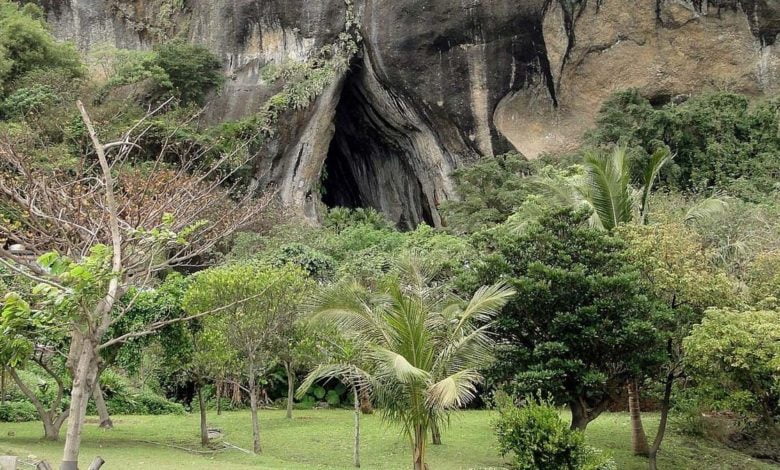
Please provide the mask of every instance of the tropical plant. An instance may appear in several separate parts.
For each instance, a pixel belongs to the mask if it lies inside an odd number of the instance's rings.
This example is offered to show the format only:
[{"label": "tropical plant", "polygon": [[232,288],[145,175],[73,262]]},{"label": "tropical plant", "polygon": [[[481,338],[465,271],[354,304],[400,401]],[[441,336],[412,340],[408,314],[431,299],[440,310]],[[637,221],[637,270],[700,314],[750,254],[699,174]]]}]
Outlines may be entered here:
[{"label": "tropical plant", "polygon": [[[433,425],[445,425],[445,413],[469,402],[475,397],[477,384],[482,378],[477,370],[490,362],[493,341],[488,332],[494,316],[514,293],[502,284],[481,287],[467,303],[442,294],[441,289],[427,288],[427,282],[434,274],[413,261],[404,264],[403,275],[386,281],[378,293],[373,294],[356,285],[325,290],[316,297],[313,310],[315,320],[330,323],[366,347],[366,376],[384,418],[399,425],[410,439],[413,451],[413,469],[420,470],[426,469],[426,440]],[[344,369],[335,368],[321,372],[320,376],[341,376]]]}]

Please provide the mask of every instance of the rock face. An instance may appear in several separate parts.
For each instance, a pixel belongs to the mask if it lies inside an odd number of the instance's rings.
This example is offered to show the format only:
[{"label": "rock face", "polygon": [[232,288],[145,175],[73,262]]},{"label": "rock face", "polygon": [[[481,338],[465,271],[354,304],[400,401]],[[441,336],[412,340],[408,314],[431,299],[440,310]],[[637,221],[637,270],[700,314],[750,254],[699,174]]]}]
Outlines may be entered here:
[{"label": "rock face", "polygon": [[442,223],[436,207],[443,201],[455,197],[450,172],[478,158],[517,149],[529,157],[574,148],[583,132],[591,126],[601,103],[614,91],[634,87],[660,104],[677,95],[724,87],[754,95],[775,93],[780,85],[780,59],[775,42],[780,29],[780,3],[776,0],[180,0],[42,0],[52,27],[60,38],[73,40],[84,51],[105,43],[126,48],[144,48],[178,34],[209,47],[223,59],[230,80],[208,109],[212,121],[236,119],[252,114],[278,89],[264,81],[261,71],[266,65],[308,60],[350,28],[359,31],[362,42],[349,70],[337,78],[307,110],[287,114],[277,137],[258,157],[258,176],[278,187],[283,201],[302,216],[316,222],[325,204],[375,207],[403,227]]}]

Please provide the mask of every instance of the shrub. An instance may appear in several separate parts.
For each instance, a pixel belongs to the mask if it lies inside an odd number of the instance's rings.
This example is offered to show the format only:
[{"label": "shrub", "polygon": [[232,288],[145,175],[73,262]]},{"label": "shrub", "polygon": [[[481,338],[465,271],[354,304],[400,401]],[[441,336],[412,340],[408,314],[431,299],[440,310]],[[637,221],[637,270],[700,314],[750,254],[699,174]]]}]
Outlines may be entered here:
[{"label": "shrub", "polygon": [[168,76],[174,93],[184,105],[193,103],[201,104],[210,91],[220,86],[224,82],[224,77],[221,71],[221,64],[217,57],[203,46],[193,45],[181,40],[175,40],[161,45],[156,48],[157,58],[155,64],[165,71]]},{"label": "shrub", "polygon": [[78,54],[72,45],[57,42],[46,28],[41,9],[29,3],[22,7],[14,2],[0,0],[0,95],[9,89],[11,82],[37,68],[61,67],[63,74],[60,79],[65,81],[85,74]]},{"label": "shrub", "polygon": [[691,334],[684,342],[687,367],[694,379],[729,392],[728,406],[733,409],[752,411],[762,418],[763,423],[772,427],[777,426],[777,419],[780,414],[780,322],[780,313],[773,310],[747,310],[709,309],[700,325],[696,325]]},{"label": "shrub", "polygon": [[99,52],[101,61],[115,64],[103,91],[105,95],[109,90],[129,85],[140,85],[140,98],[154,102],[172,97],[178,99],[181,105],[202,104],[207,94],[222,84],[224,80],[220,63],[216,56],[203,46],[194,45],[181,40],[175,40],[158,46],[152,51],[130,51],[110,49]]},{"label": "shrub", "polygon": [[393,228],[391,223],[386,219],[384,215],[372,208],[361,208],[353,209],[341,207],[337,207],[329,210],[323,222],[324,226],[333,230],[338,234],[347,228],[358,225],[367,225],[379,230],[387,230]]},{"label": "shrub", "polygon": [[471,233],[503,222],[520,207],[533,190],[528,177],[535,173],[534,165],[521,155],[513,153],[485,158],[468,167],[456,170],[452,176],[455,181],[460,200],[443,202],[441,209],[449,227],[457,233]]},{"label": "shrub", "polygon": [[19,88],[7,97],[0,107],[0,115],[10,118],[22,116],[32,112],[39,112],[44,108],[56,102],[57,97],[53,90],[49,87],[44,85],[35,85],[30,87]]},{"label": "shrub", "polygon": [[107,406],[111,415],[153,415],[176,414],[184,414],[185,410],[181,404],[170,401],[165,398],[150,392],[142,392],[138,394],[130,394],[118,395],[106,400]]},{"label": "shrub", "polygon": [[0,422],[16,422],[37,421],[39,418],[35,407],[29,402],[6,402],[4,405],[0,405]]},{"label": "shrub", "polygon": [[616,468],[614,461],[597,450],[585,445],[584,436],[581,432],[569,429],[568,425],[561,419],[556,409],[547,402],[529,399],[525,407],[517,407],[506,398],[499,398],[499,416],[494,425],[499,443],[499,449],[502,456],[512,455],[511,464],[513,468],[524,470],[558,470],[562,469],[581,470],[607,470]]},{"label": "shrub", "polygon": [[138,398],[138,401],[147,409],[145,414],[156,415],[174,414],[179,415],[184,414],[185,410],[182,404],[173,402],[153,393],[147,392],[142,392]]},{"label": "shrub", "polygon": [[331,279],[335,273],[336,262],[333,258],[321,252],[306,245],[298,243],[293,243],[281,247],[276,253],[272,255],[272,264],[276,267],[281,267],[287,264],[291,264],[301,268],[311,277],[322,281]]}]

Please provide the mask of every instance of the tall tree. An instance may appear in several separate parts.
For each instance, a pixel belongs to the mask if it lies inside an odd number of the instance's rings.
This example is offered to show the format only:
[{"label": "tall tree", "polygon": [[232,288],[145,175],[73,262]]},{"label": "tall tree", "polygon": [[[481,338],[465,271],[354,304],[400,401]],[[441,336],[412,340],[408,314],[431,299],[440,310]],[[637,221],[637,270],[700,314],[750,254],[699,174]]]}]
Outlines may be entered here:
[{"label": "tall tree", "polygon": [[493,243],[497,252],[485,256],[477,265],[474,283],[479,284],[488,279],[505,278],[518,294],[497,318],[497,330],[501,340],[497,362],[491,375],[496,382],[505,384],[520,394],[534,393],[540,389],[551,393],[558,402],[568,404],[572,412],[572,428],[583,429],[612,403],[629,378],[637,376],[659,360],[659,335],[655,328],[656,306],[647,297],[641,286],[637,269],[626,258],[625,245],[607,232],[589,227],[590,212],[586,210],[559,209],[544,216],[521,234],[511,229],[497,231]]},{"label": "tall tree", "polygon": [[[389,421],[400,425],[410,439],[413,452],[413,469],[426,470],[426,450],[428,435],[432,422],[437,421],[442,425],[446,412],[464,405],[475,397],[477,383],[482,379],[478,370],[491,360],[493,341],[487,330],[492,326],[492,318],[513,294],[512,290],[499,284],[478,289],[469,301],[441,297],[423,289],[410,289],[396,279],[387,281],[376,296],[356,285],[325,290],[315,300],[314,317],[335,326],[368,349],[365,371],[379,406],[380,413]],[[339,375],[351,366],[347,364],[342,367],[323,371],[320,375]]]}]

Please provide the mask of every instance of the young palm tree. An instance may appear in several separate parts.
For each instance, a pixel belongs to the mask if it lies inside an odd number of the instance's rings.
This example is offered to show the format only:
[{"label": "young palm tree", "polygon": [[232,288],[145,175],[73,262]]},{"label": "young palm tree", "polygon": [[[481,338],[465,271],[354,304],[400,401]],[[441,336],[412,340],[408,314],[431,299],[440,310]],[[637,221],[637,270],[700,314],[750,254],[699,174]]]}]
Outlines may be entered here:
[{"label": "young palm tree", "polygon": [[351,389],[353,394],[354,426],[353,465],[357,468],[361,467],[360,458],[360,434],[361,396],[370,396],[371,387],[370,374],[364,369],[364,361],[367,351],[357,343],[340,337],[334,331],[335,339],[329,342],[329,362],[320,365],[310,372],[299,387],[297,393],[298,398],[302,398],[309,389],[317,382],[323,380],[337,379]]},{"label": "young palm tree", "polygon": [[[367,348],[360,375],[370,386],[381,414],[387,420],[400,425],[412,443],[414,470],[426,470],[426,439],[433,423],[444,426],[447,412],[458,408],[474,398],[477,384],[483,379],[477,370],[491,361],[493,341],[488,332],[493,317],[515,292],[501,284],[483,287],[467,302],[442,294],[447,290],[439,286],[429,287],[431,272],[414,263],[408,263],[396,278],[386,283],[378,294],[373,294],[356,285],[324,291],[315,301],[314,319],[332,324]],[[320,378],[328,376],[339,377],[348,369],[330,366],[316,372]]]}]

